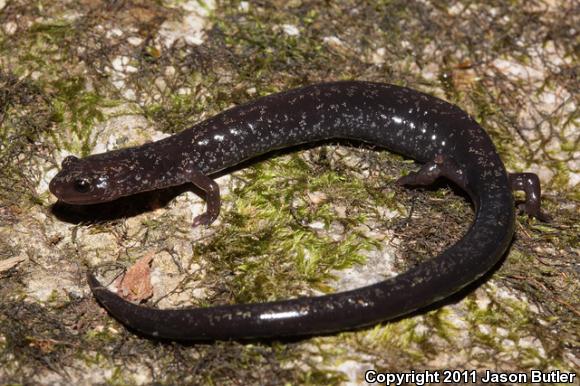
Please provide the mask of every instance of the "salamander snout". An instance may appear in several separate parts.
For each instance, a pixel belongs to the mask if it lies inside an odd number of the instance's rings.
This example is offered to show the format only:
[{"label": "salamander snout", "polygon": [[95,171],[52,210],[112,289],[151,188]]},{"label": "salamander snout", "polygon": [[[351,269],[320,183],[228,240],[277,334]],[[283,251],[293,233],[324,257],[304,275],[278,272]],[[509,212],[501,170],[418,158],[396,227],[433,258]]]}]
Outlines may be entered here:
[{"label": "salamander snout", "polygon": [[76,157],[72,156],[68,156],[63,160],[61,171],[49,182],[49,190],[62,202],[70,204],[79,205],[92,204],[110,200],[116,197],[111,197],[110,181],[110,177],[103,168],[99,168],[99,164],[85,160],[80,160]]},{"label": "salamander snout", "polygon": [[49,186],[49,190],[51,193],[57,197],[60,197],[62,193],[58,183],[56,180],[56,178],[54,178],[50,181]]}]

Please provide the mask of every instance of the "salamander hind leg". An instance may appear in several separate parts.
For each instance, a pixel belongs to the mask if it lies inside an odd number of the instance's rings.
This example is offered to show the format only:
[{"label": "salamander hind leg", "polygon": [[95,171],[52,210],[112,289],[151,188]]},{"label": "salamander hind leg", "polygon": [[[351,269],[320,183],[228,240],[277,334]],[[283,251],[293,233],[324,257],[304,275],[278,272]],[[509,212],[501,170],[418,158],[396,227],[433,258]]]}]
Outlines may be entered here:
[{"label": "salamander hind leg", "polygon": [[525,195],[525,202],[518,207],[531,217],[535,217],[541,221],[547,222],[551,219],[549,216],[541,211],[540,203],[541,195],[541,187],[539,179],[537,175],[533,173],[509,173],[509,180],[513,191],[524,191]]},{"label": "salamander hind leg", "polygon": [[437,154],[433,160],[426,163],[416,172],[412,172],[407,175],[400,178],[395,182],[399,185],[420,186],[432,184],[438,177],[445,177],[452,181],[465,190],[467,183],[467,179],[461,167],[451,158],[441,154]]},{"label": "salamander hind leg", "polygon": [[195,227],[199,225],[204,225],[208,226],[216,220],[220,212],[221,205],[221,201],[219,187],[215,181],[197,170],[193,170],[188,173],[189,180],[197,187],[204,191],[206,195],[206,200],[207,208],[206,212],[194,218],[192,226]]}]

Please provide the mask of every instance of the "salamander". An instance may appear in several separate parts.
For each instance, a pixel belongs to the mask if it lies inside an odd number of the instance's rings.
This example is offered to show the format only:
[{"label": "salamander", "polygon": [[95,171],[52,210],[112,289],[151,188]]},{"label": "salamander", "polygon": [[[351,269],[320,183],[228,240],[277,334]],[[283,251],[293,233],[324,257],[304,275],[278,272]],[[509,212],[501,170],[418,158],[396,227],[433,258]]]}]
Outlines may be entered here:
[{"label": "salamander", "polygon": [[225,305],[204,308],[158,309],[135,304],[123,299],[103,286],[90,271],[86,277],[96,299],[115,318],[135,331],[147,336],[181,341],[260,338],[325,334],[372,325],[406,315],[450,296],[490,271],[508,248],[514,233],[515,214],[512,189],[524,190],[527,198],[523,209],[530,215],[541,218],[539,180],[532,173],[508,174],[489,137],[477,122],[458,107],[435,97],[408,88],[387,84],[358,81],[343,81],[316,84],[266,96],[232,108],[165,139],[135,147],[125,148],[82,158],[67,156],[62,163],[62,169],[50,183],[50,191],[62,202],[75,205],[100,203],[136,193],[192,183],[206,193],[207,211],[194,219],[194,225],[209,225],[218,217],[220,210],[219,187],[210,176],[255,157],[280,149],[334,139],[367,143],[411,158],[422,164],[419,170],[402,177],[397,182],[401,185],[428,185],[440,177],[447,178],[467,192],[475,207],[475,218],[466,234],[447,250],[399,275],[365,287],[326,295],[260,303]]}]

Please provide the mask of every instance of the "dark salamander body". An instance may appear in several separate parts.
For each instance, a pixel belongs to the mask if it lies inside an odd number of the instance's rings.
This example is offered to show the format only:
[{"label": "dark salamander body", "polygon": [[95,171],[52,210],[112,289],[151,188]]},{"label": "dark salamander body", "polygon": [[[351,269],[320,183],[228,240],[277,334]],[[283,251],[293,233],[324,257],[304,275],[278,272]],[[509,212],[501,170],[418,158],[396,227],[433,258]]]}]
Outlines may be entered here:
[{"label": "dark salamander body", "polygon": [[112,200],[139,192],[192,182],[206,192],[208,211],[194,220],[194,224],[210,224],[218,216],[220,206],[219,189],[209,175],[273,150],[334,138],[361,141],[404,155],[424,164],[420,170],[398,180],[403,185],[427,185],[442,176],[452,180],[469,194],[476,207],[475,221],[461,240],[439,255],[393,278],[355,290],[316,297],[308,297],[265,303],[231,305],[192,309],[155,309],[130,303],[103,287],[91,273],[87,278],[97,300],[116,318],[131,328],[150,336],[178,340],[234,339],[321,334],[370,325],[404,315],[449,296],[488,272],[506,251],[514,233],[514,215],[512,187],[525,190],[528,196],[524,209],[531,215],[540,216],[537,177],[530,173],[508,175],[489,137],[475,121],[459,108],[439,99],[407,88],[377,83],[349,81],[314,85],[268,96],[228,110],[176,135],[156,142],[79,159],[68,156],[63,163],[63,170],[51,181],[50,190],[62,201],[72,204],[89,204]]}]

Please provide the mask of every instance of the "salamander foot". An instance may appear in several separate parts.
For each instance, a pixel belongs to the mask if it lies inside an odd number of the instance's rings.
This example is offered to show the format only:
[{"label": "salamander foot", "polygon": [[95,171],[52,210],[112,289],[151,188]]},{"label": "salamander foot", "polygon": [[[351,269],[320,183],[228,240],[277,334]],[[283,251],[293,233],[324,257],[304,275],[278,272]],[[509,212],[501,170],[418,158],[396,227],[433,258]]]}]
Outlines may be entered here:
[{"label": "salamander foot", "polygon": [[219,187],[215,181],[201,173],[198,169],[192,169],[188,171],[189,178],[193,184],[205,192],[207,208],[206,212],[194,218],[193,221],[192,227],[203,225],[208,226],[216,220],[220,213],[221,203],[220,192]]},{"label": "salamander foot", "polygon": [[424,164],[418,171],[409,173],[409,174],[400,178],[395,182],[399,185],[420,186],[432,184],[438,177],[445,177],[452,181],[465,190],[467,186],[467,179],[462,169],[453,159],[441,154],[437,154],[433,160]]},{"label": "salamander foot", "polygon": [[533,173],[510,173],[508,176],[513,191],[524,191],[525,195],[525,202],[521,204],[517,207],[531,217],[534,217],[543,222],[548,222],[552,219],[546,214],[541,211],[540,203],[541,193],[541,185],[537,175]]}]

